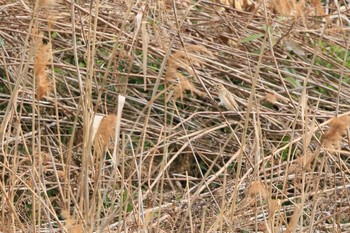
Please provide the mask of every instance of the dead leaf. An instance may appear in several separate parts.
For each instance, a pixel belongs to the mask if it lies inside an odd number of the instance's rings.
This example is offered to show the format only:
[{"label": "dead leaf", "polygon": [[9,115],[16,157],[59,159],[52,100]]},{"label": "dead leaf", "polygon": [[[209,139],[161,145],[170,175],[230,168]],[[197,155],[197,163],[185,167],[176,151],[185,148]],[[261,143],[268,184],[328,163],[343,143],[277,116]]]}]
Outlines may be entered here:
[{"label": "dead leaf", "polygon": [[144,85],[144,91],[146,91],[147,85],[147,67],[148,49],[149,39],[149,35],[147,31],[146,25],[146,21],[143,21],[142,24],[141,28],[142,40],[143,59],[143,67]]},{"label": "dead leaf", "polygon": [[141,27],[143,15],[144,14],[145,6],[143,5],[137,14],[135,18],[135,25],[136,23],[135,28],[134,35],[130,48],[133,48],[134,43],[138,35],[139,31]]}]

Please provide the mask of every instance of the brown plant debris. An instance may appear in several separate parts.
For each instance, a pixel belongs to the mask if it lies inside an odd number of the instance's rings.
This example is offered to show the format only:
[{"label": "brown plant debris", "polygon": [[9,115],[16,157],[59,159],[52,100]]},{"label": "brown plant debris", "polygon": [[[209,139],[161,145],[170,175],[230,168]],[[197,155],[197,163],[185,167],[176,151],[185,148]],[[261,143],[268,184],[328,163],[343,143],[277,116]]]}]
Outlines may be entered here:
[{"label": "brown plant debris", "polygon": [[269,198],[268,200],[269,216],[271,216],[277,211],[281,204],[281,200],[277,199],[275,199]]},{"label": "brown plant debris", "polygon": [[281,15],[286,16],[304,17],[305,1],[305,0],[298,1],[296,0],[274,0],[272,1],[271,2],[271,7],[274,12]]},{"label": "brown plant debris", "polygon": [[253,181],[251,185],[248,190],[248,194],[251,195],[253,195],[260,194],[263,199],[266,199],[270,197],[270,193],[263,182],[259,181]]},{"label": "brown plant debris", "polygon": [[305,24],[305,20],[304,17],[308,15],[319,16],[325,16],[326,14],[323,8],[323,6],[321,0],[303,0],[299,1],[295,0],[273,0],[270,5],[273,11],[279,15],[301,17]]},{"label": "brown plant debris", "polygon": [[316,15],[326,15],[325,10],[324,12],[323,6],[321,0],[310,0],[310,4],[314,7],[315,7],[315,11]]},{"label": "brown plant debris", "polygon": [[77,221],[73,219],[68,210],[62,210],[61,214],[66,220],[66,227],[68,228],[68,232],[71,233],[84,233],[82,224],[76,224]]},{"label": "brown plant debris", "polygon": [[346,134],[348,128],[350,124],[350,116],[346,115],[340,117],[334,118],[330,121],[329,126],[330,127],[327,132],[322,135],[321,139],[321,143],[326,146],[335,145],[339,146],[340,141],[343,135]]},{"label": "brown plant debris", "polygon": [[227,6],[232,7],[240,11],[252,11],[254,8],[254,2],[250,0],[216,0],[216,2]]},{"label": "brown plant debris", "polygon": [[266,101],[272,104],[276,104],[278,100],[276,94],[274,93],[267,93],[265,97],[264,98]]},{"label": "brown plant debris", "polygon": [[55,4],[56,2],[56,0],[40,0],[39,3],[40,6],[43,7],[49,7]]},{"label": "brown plant debris", "polygon": [[271,3],[271,7],[275,13],[282,15],[290,15],[292,11],[293,7],[293,2],[288,0],[272,0]]}]

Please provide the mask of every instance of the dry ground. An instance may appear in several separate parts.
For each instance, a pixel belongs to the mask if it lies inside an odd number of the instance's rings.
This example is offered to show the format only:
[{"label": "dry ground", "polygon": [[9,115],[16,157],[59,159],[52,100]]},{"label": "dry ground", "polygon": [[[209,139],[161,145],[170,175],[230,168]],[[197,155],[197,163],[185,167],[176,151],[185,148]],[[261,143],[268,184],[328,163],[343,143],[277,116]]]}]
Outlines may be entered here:
[{"label": "dry ground", "polygon": [[[90,2],[85,0],[1,0],[0,5],[0,144],[0,175],[1,211],[0,232],[305,232],[350,232],[349,160],[350,138],[348,133],[350,105],[349,11],[344,1],[224,1],[98,0]],[[218,93],[212,86],[222,83],[235,97],[242,116],[219,105]]]}]

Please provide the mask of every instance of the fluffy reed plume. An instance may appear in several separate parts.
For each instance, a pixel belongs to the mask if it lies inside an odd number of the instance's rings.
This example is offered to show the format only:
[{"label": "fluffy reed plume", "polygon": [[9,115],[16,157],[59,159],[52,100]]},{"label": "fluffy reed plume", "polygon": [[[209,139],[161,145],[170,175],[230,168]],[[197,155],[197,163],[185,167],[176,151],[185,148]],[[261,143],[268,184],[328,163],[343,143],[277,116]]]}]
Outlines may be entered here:
[{"label": "fluffy reed plume", "polygon": [[227,6],[236,8],[238,10],[242,10],[243,0],[217,0],[215,1],[219,3]]},{"label": "fluffy reed plume", "polygon": [[300,173],[301,175],[303,171],[309,171],[311,170],[311,166],[310,166],[312,162],[317,155],[317,153],[313,153],[309,151],[308,151],[306,155],[303,155],[297,158],[296,159],[294,163],[290,165],[289,170],[290,173],[298,174],[295,177],[295,179],[297,179],[301,178]]},{"label": "fluffy reed plume", "polygon": [[262,198],[266,200],[267,199],[270,197],[270,193],[263,182],[259,181],[253,181],[251,185],[248,190],[248,194],[251,195],[253,195],[260,194]]},{"label": "fluffy reed plume", "polygon": [[199,96],[205,96],[205,93],[202,92],[196,88],[194,86],[186,77],[181,74],[177,74],[180,80],[178,85],[175,87],[174,92],[174,98],[175,102],[179,97],[182,101],[183,99],[183,94],[186,90],[190,90],[192,96],[194,92],[195,93]]},{"label": "fluffy reed plume", "polygon": [[344,134],[346,134],[348,128],[350,124],[350,116],[346,115],[336,118],[334,118],[330,121],[329,126],[330,127],[326,133],[322,135],[321,139],[321,143],[327,147],[331,145],[335,145],[339,147],[340,141]]},{"label": "fluffy reed plume", "polygon": [[47,67],[50,63],[51,59],[51,44],[49,43],[45,45],[43,44],[41,36],[37,36],[37,47],[35,55],[34,64],[34,74],[36,83],[37,99],[41,99],[45,96],[48,95],[51,90],[51,82],[48,77],[48,74]]},{"label": "fluffy reed plume", "polygon": [[194,87],[194,86],[189,80],[187,76],[182,75],[178,70],[181,69],[185,70],[188,74],[194,78],[196,77],[190,65],[190,59],[193,65],[199,65],[203,63],[202,60],[194,56],[191,52],[197,52],[206,54],[210,56],[213,56],[211,52],[204,47],[200,45],[191,45],[185,48],[188,52],[188,56],[184,51],[178,51],[173,54],[169,59],[167,65],[167,70],[165,78],[166,82],[172,81],[176,81],[177,83],[174,88],[174,102],[179,98],[183,99],[183,94],[186,90],[191,91],[191,94],[195,93],[200,96],[204,96],[206,94]]},{"label": "fluffy reed plume", "polygon": [[254,2],[250,0],[216,0],[216,2],[217,2],[224,5],[235,8],[236,9],[241,11],[245,10],[246,11],[252,11],[253,8],[254,10]]},{"label": "fluffy reed plume", "polygon": [[83,233],[83,228],[82,224],[76,224],[77,221],[74,220],[70,214],[68,210],[62,210],[61,214],[66,220],[66,227],[68,228],[68,232],[71,233]]},{"label": "fluffy reed plume", "polygon": [[277,199],[268,198],[268,223],[270,227],[270,229],[274,229],[275,218],[275,214],[277,210],[278,210],[281,205],[281,200]]},{"label": "fluffy reed plume", "polygon": [[315,14],[318,15],[326,15],[326,14],[323,8],[323,4],[322,4],[321,0],[310,0],[310,4],[314,7],[315,7]]},{"label": "fluffy reed plume", "polygon": [[39,7],[40,11],[36,13],[40,14],[38,16],[38,17],[42,17],[47,19],[48,27],[49,30],[51,30],[53,26],[56,22],[59,14],[60,14],[55,7],[56,7],[57,4],[55,3],[62,3],[62,1],[58,0],[39,0]]},{"label": "fluffy reed plume", "polygon": [[281,15],[288,16],[291,14],[293,7],[293,5],[292,1],[286,0],[274,0],[272,1],[271,2],[271,7],[274,12]]},{"label": "fluffy reed plume", "polygon": [[268,201],[269,214],[270,216],[274,214],[277,211],[281,204],[281,200],[277,199],[275,199],[269,198]]},{"label": "fluffy reed plume", "polygon": [[272,0],[270,4],[272,10],[276,13],[285,16],[291,16],[300,17],[303,21],[304,25],[305,23],[305,15],[313,15],[322,16],[326,15],[324,10],[323,7],[321,0],[308,0],[310,1],[302,0],[299,1],[295,0]]},{"label": "fluffy reed plume", "polygon": [[202,63],[201,59],[198,58],[191,54],[191,52],[197,52],[206,54],[210,56],[213,56],[211,52],[201,45],[191,45],[186,47],[187,53],[188,51],[188,57],[184,51],[178,51],[171,55],[167,63],[166,81],[170,81],[174,79],[176,79],[176,74],[178,70],[180,68],[188,72],[190,75],[195,76],[194,72],[189,64],[189,58],[193,64],[198,65]]},{"label": "fluffy reed plume", "polygon": [[55,4],[56,1],[54,0],[39,0],[39,5],[42,7],[49,7]]},{"label": "fluffy reed plume", "polygon": [[292,216],[289,221],[286,231],[286,233],[291,233],[295,232],[298,225],[298,223],[301,212],[300,206],[298,204],[294,207],[294,211]]},{"label": "fluffy reed plume", "polygon": [[117,116],[113,114],[112,114],[105,116],[102,120],[95,135],[94,140],[94,144],[96,148],[98,148],[105,149],[108,145],[110,141],[110,139],[114,136],[117,117]]},{"label": "fluffy reed plume", "polygon": [[274,13],[285,16],[290,16],[301,17],[304,23],[305,23],[304,14],[305,4],[305,0],[298,1],[296,0],[275,0],[271,1],[270,5]]}]

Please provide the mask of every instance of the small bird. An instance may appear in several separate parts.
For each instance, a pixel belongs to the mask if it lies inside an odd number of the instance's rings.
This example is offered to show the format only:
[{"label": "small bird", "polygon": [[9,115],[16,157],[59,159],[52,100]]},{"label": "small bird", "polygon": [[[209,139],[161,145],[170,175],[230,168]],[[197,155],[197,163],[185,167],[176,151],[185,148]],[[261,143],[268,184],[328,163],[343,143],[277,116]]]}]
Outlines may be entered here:
[{"label": "small bird", "polygon": [[223,105],[227,110],[231,111],[235,111],[242,117],[243,117],[241,113],[238,112],[238,105],[233,94],[226,89],[223,84],[217,83],[219,84],[214,84],[214,89],[217,91],[220,101],[219,105]]}]

